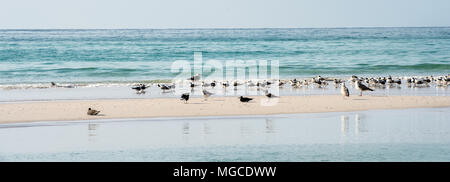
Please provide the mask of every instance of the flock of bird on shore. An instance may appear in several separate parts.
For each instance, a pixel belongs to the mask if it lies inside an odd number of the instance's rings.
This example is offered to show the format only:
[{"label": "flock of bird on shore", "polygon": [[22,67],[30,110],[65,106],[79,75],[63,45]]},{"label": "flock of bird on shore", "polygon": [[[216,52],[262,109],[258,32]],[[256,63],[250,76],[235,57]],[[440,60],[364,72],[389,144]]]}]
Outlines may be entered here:
[{"label": "flock of bird on shore", "polygon": [[[311,85],[315,85],[319,88],[325,87],[332,83],[336,88],[341,87],[341,93],[343,97],[349,97],[350,93],[345,84],[347,82],[354,84],[356,89],[360,92],[358,96],[362,96],[362,93],[368,91],[374,91],[374,89],[382,89],[388,86],[392,86],[405,84],[409,87],[428,87],[432,84],[434,84],[438,87],[447,87],[450,82],[450,75],[433,77],[435,76],[415,77],[401,77],[393,78],[392,76],[384,77],[360,77],[353,75],[349,79],[333,78],[326,78],[319,76],[308,79],[299,80],[295,79],[287,80],[272,80],[254,81],[250,80],[246,81],[225,81],[219,82],[214,80],[210,82],[202,81],[200,75],[197,74],[189,78],[191,91],[196,87],[201,86],[204,99],[206,100],[211,96],[215,94],[207,90],[207,88],[213,88],[217,86],[221,86],[226,89],[228,87],[233,86],[235,90],[241,85],[245,85],[248,87],[255,87],[259,90],[263,90],[266,97],[269,98],[278,97],[268,91],[270,87],[274,85],[282,88],[286,85],[289,85],[293,88],[299,88]],[[175,90],[175,83],[169,84],[156,84],[163,92]],[[131,88],[136,91],[137,94],[143,94],[149,86],[141,83]],[[183,93],[179,99],[187,103],[190,97],[190,93]],[[239,98],[240,102],[250,102],[253,98],[241,96]],[[89,108],[88,115],[96,115],[100,112]]]}]

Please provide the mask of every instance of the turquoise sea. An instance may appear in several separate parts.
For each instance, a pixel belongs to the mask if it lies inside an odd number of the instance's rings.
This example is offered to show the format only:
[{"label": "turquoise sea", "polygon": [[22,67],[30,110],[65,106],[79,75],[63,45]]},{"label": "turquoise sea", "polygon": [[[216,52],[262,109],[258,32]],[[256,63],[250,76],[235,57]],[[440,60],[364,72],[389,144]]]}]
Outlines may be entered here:
[{"label": "turquoise sea", "polygon": [[51,81],[60,82],[125,82],[172,79],[177,73],[170,73],[170,65],[177,60],[185,60],[193,62],[194,52],[202,52],[203,60],[280,60],[280,77],[313,76],[319,75],[332,76],[365,75],[447,75],[450,71],[450,27],[437,27],[433,28],[349,28],[319,29],[175,29],[93,30],[0,30],[0,84],[47,83]]}]

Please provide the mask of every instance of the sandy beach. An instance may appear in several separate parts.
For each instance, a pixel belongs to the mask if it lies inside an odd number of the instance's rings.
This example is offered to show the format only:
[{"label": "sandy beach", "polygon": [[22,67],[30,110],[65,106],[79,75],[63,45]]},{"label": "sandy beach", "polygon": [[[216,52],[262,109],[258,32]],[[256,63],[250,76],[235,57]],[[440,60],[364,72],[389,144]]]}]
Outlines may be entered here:
[{"label": "sandy beach", "polygon": [[[241,103],[237,97],[213,97],[205,101],[201,98],[192,98],[186,105],[178,99],[174,98],[134,99],[87,100],[61,101],[23,102],[0,104],[0,124],[9,123],[43,121],[91,120],[98,119],[135,118],[170,117],[201,116],[256,115],[304,113],[331,112],[359,111],[377,109],[393,109],[416,108],[441,107],[450,107],[450,96],[353,96],[344,99],[342,96],[334,95],[326,96],[283,96],[279,98],[278,103],[272,106],[265,106],[260,103],[267,103],[268,99],[262,96],[252,97],[256,99],[248,103]],[[90,106],[94,109],[101,110],[100,116],[89,116],[85,113]]]}]

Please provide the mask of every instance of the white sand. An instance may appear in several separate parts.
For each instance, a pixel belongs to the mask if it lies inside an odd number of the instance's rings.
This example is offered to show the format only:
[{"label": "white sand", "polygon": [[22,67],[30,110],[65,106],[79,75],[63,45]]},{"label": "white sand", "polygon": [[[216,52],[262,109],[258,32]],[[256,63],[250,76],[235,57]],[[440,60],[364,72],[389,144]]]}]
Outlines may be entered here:
[{"label": "white sand", "polygon": [[[267,98],[261,96],[253,97],[255,100],[249,103],[241,103],[237,97],[212,97],[205,101],[201,98],[192,98],[187,105],[176,98],[134,99],[94,100],[66,101],[31,102],[9,103],[0,104],[0,123],[7,123],[41,121],[86,120],[114,118],[139,118],[189,116],[253,115],[276,114],[301,113],[324,112],[334,112],[353,111],[377,109],[391,109],[414,108],[437,107],[450,107],[450,96],[353,96],[345,99],[341,96],[335,95],[327,96],[283,96],[279,98],[278,104],[271,106],[263,106],[260,102],[267,103]],[[101,110],[100,116],[89,116],[85,113],[90,106],[94,109]]]}]

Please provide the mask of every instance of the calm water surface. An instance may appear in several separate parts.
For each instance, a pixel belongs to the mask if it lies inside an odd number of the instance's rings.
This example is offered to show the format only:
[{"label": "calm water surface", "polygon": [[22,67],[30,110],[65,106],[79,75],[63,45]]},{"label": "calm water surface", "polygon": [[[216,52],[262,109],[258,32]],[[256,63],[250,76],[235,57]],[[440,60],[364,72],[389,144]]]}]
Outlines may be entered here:
[{"label": "calm water surface", "polygon": [[0,125],[0,161],[450,161],[450,108],[432,108],[428,109],[380,110],[353,112],[258,116],[175,118],[138,119],[60,122],[46,122]]}]

